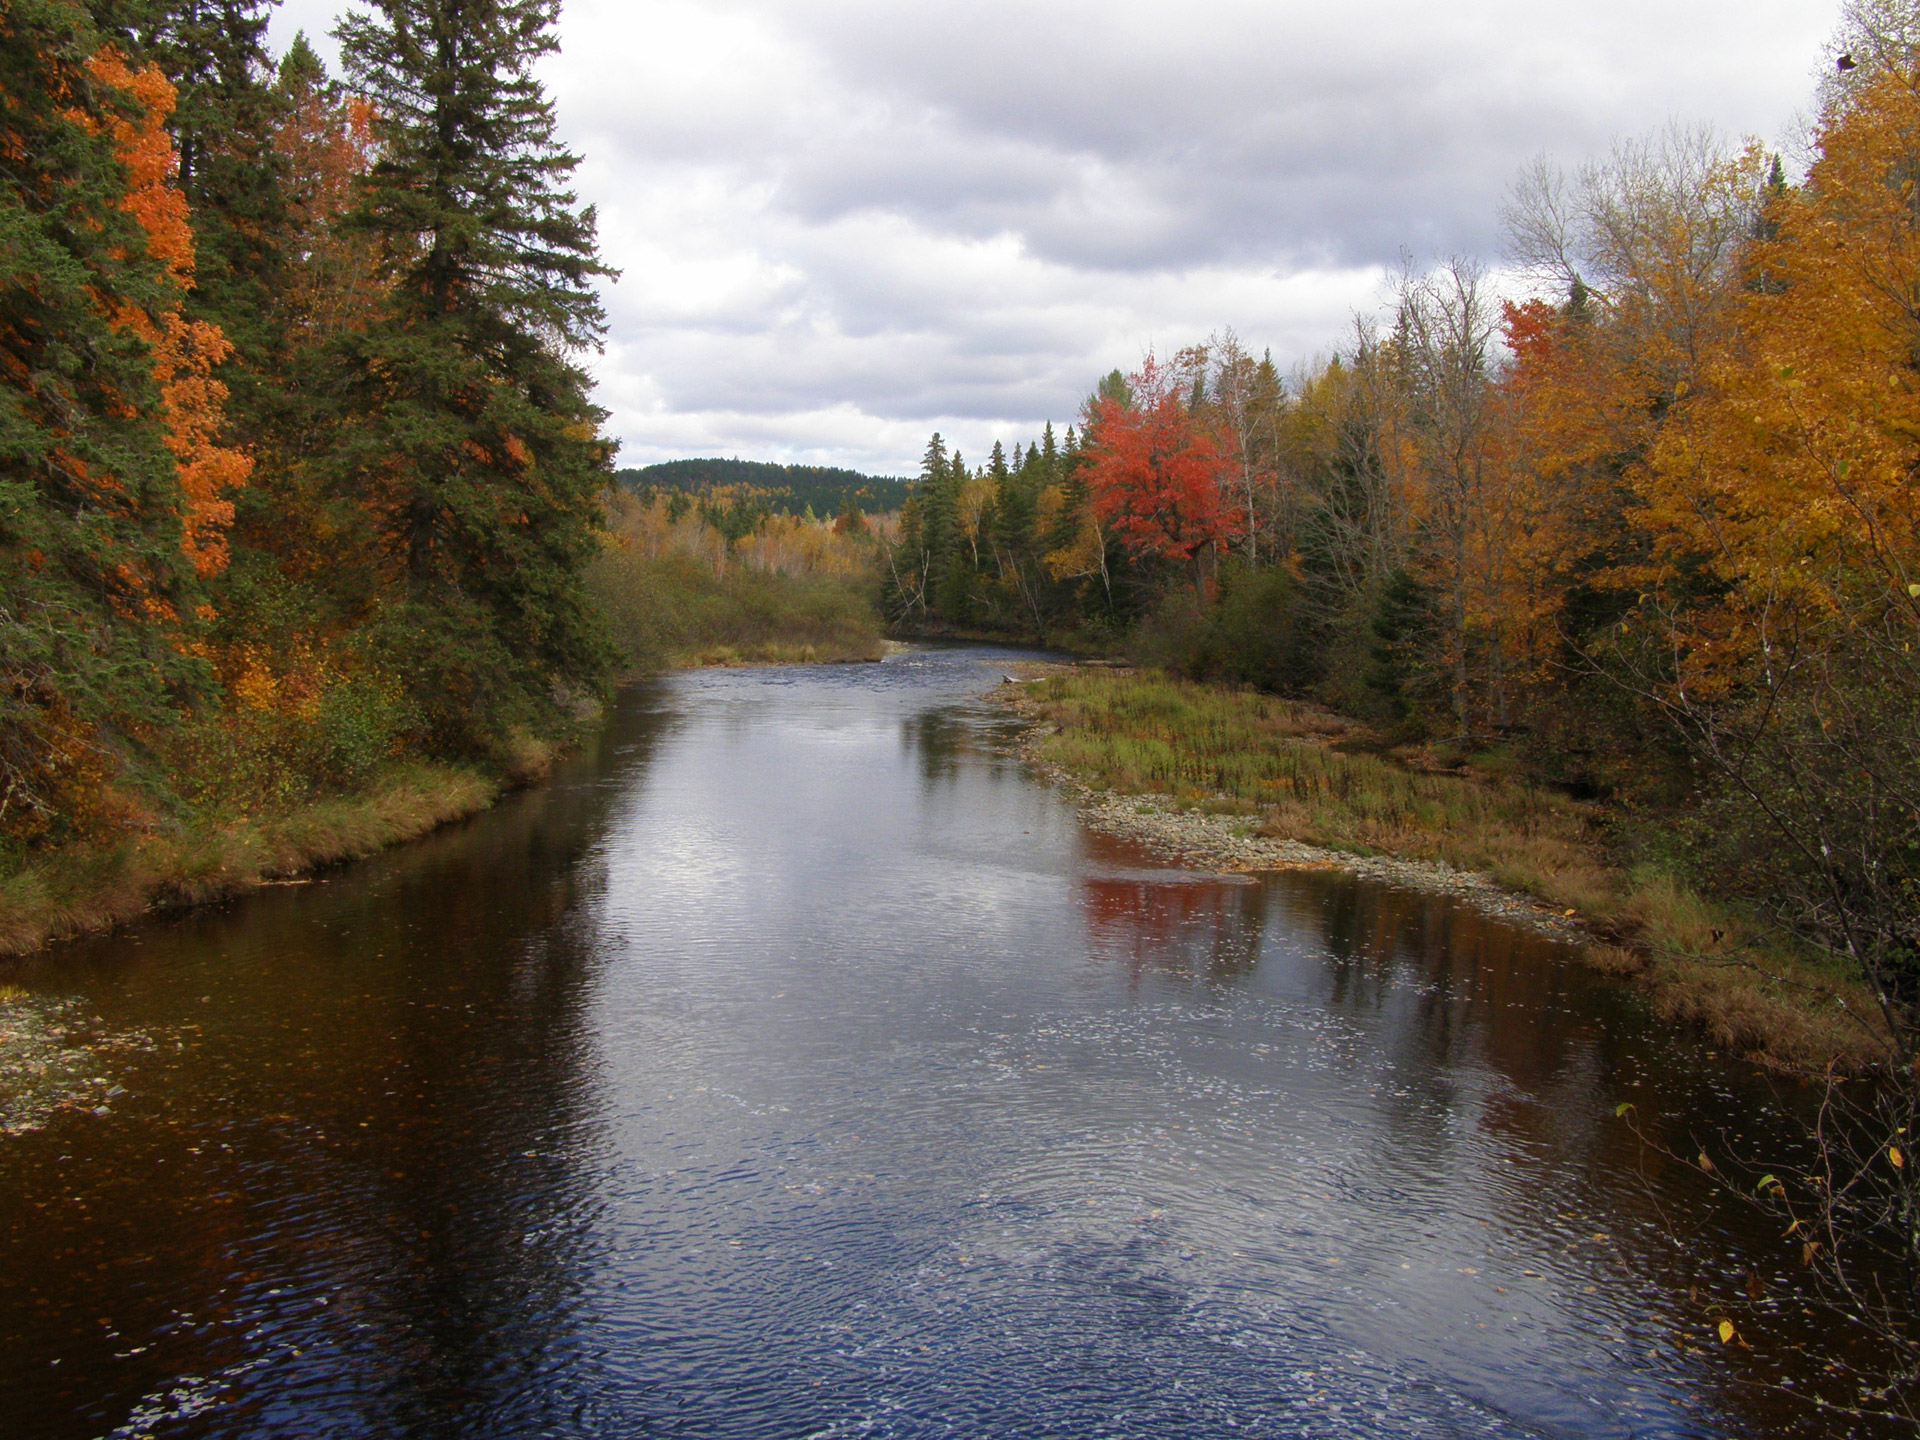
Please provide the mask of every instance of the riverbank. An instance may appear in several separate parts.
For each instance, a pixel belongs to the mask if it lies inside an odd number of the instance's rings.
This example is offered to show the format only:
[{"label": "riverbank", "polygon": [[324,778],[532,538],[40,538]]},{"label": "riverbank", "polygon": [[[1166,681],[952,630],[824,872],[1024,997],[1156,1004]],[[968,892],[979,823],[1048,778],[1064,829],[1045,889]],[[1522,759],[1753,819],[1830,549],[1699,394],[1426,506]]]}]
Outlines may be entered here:
[{"label": "riverbank", "polygon": [[506,790],[544,775],[549,756],[541,755],[511,774],[493,775],[423,760],[394,765],[362,794],[329,797],[288,812],[183,828],[177,833],[134,836],[112,846],[77,847],[35,857],[0,882],[0,957],[21,955],[59,941],[108,930],[152,914],[223,900],[272,884],[296,882],[313,870],[373,854],[482,811]]},{"label": "riverbank", "polygon": [[1384,754],[1362,726],[1316,707],[1120,669],[1023,663],[989,698],[1032,722],[1022,749],[1041,774],[1073,796],[1088,824],[1188,861],[1226,870],[1336,869],[1451,897],[1531,930],[1574,942],[1594,968],[1637,979],[1662,1015],[1701,1026],[1720,1045],[1780,1070],[1863,1069],[1881,1057],[1873,1000],[1863,987],[1807,956],[1781,952],[1749,917],[1698,894],[1669,872],[1650,866],[1621,866],[1609,854],[1605,811],[1496,772],[1441,769],[1422,753]]}]

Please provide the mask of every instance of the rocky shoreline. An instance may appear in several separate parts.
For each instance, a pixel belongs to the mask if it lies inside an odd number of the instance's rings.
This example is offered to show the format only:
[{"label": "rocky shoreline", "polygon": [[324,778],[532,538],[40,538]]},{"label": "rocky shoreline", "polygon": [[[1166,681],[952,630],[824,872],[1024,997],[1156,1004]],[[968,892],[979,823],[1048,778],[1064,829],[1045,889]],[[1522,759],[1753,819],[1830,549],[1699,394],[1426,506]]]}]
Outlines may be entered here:
[{"label": "rocky shoreline", "polygon": [[[1098,832],[1135,842],[1181,864],[1243,874],[1291,870],[1337,871],[1404,888],[1453,898],[1489,916],[1565,943],[1590,944],[1598,938],[1571,913],[1553,909],[1530,896],[1505,888],[1485,874],[1457,869],[1445,863],[1378,855],[1359,855],[1292,840],[1257,835],[1248,818],[1179,807],[1165,794],[1124,794],[1091,788],[1072,772],[1039,758],[1038,747],[1053,727],[1036,724],[1022,735],[1014,748],[1038,775],[1073,800],[1084,822]],[[999,708],[1032,719],[1034,708],[1021,687],[1024,679],[1040,678],[1046,667],[1032,665],[1033,675],[1013,676],[982,697]]]}]

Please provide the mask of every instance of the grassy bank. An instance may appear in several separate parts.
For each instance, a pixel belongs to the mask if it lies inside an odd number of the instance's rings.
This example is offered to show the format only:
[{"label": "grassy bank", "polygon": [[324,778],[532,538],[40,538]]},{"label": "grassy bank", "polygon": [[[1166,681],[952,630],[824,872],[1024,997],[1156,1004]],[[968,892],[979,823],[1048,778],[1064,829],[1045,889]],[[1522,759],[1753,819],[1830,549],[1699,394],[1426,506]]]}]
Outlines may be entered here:
[{"label": "grassy bank", "polygon": [[391,766],[362,794],[328,798],[279,814],[183,828],[177,833],[135,836],[110,847],[74,847],[34,857],[0,881],[0,955],[24,954],[51,942],[109,929],[150,913],[222,899],[323,866],[372,854],[484,809],[509,782],[472,770],[421,761]]},{"label": "grassy bank", "polygon": [[1642,976],[1662,1013],[1701,1024],[1723,1045],[1782,1067],[1864,1064],[1875,1052],[1868,1032],[1850,1016],[1875,1016],[1871,995],[1834,967],[1779,947],[1752,917],[1700,894],[1668,869],[1619,861],[1607,812],[1505,774],[1496,755],[1466,768],[1446,767],[1430,752],[1385,753],[1367,729],[1312,706],[1143,673],[1073,670],[1053,672],[1022,686],[1022,707],[1042,724],[1033,753],[1095,789],[1165,797],[1172,807],[1243,817],[1253,833],[1355,855],[1389,855],[1477,872],[1581,920],[1598,939],[1586,952],[1597,968]]}]

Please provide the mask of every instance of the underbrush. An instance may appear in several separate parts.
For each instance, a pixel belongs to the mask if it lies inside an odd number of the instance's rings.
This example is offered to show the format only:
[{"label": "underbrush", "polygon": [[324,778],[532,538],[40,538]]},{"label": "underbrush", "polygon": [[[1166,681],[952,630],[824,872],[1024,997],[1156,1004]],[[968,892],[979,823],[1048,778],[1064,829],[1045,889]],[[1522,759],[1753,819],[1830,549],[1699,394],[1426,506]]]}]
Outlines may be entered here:
[{"label": "underbrush", "polygon": [[1875,1051],[1872,996],[1836,966],[1786,944],[1742,910],[1702,894],[1664,864],[1623,864],[1616,854],[1610,813],[1508,773],[1497,757],[1442,770],[1428,753],[1389,755],[1365,728],[1311,705],[1144,673],[1055,673],[1025,686],[1039,719],[1053,728],[1039,743],[1038,755],[1100,790],[1169,796],[1174,806],[1245,815],[1261,834],[1355,854],[1390,854],[1487,874],[1500,884],[1583,920],[1612,943],[1589,947],[1597,969],[1645,974],[1663,1014],[1703,1024],[1719,1043],[1786,1067],[1864,1064]]},{"label": "underbrush", "polygon": [[655,555],[614,548],[596,558],[589,576],[617,641],[637,671],[693,664],[874,660],[882,654],[880,622],[871,579],[864,573],[791,574],[732,563],[719,575],[709,559],[676,551]]}]

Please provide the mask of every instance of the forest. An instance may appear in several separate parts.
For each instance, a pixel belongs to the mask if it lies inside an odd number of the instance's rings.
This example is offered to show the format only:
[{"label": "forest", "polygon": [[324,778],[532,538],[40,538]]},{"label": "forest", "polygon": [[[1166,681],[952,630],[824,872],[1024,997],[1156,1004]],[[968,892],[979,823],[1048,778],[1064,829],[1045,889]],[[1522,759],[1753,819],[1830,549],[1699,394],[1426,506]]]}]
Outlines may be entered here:
[{"label": "forest", "polygon": [[[582,361],[603,332],[594,216],[568,188],[576,159],[555,141],[553,109],[532,68],[557,46],[553,0],[399,0],[341,23],[342,77],[330,76],[303,36],[277,59],[266,50],[266,0],[13,0],[0,8],[0,455],[0,697],[0,928],[14,947],[169,897],[217,893],[233,879],[360,850],[436,822],[529,772],[591,714],[618,659],[584,575],[599,546],[612,454]],[[306,814],[297,833],[275,819],[341,796],[364,802]]]},{"label": "forest", "polygon": [[853,506],[868,514],[896,511],[907,498],[909,482],[895,477],[868,475],[846,468],[724,459],[695,459],[669,461],[617,472],[617,482],[643,496],[655,493],[681,493],[698,498],[710,497],[716,490],[736,493],[751,489],[770,513],[837,517]]}]

